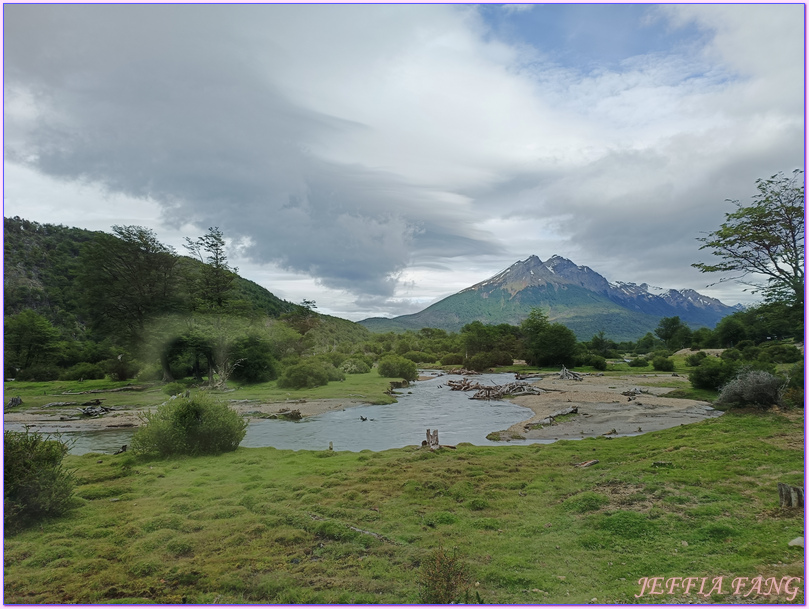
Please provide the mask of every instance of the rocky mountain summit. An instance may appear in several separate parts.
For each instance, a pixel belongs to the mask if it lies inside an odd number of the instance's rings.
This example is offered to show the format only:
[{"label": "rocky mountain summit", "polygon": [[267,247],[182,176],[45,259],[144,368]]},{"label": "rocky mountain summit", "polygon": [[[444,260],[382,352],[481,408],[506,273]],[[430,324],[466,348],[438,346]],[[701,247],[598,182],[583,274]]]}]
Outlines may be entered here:
[{"label": "rocky mountain summit", "polygon": [[538,307],[546,311],[550,319],[567,325],[582,339],[588,339],[602,328],[611,338],[633,340],[654,329],[661,318],[677,316],[690,325],[712,327],[723,317],[737,310],[691,289],[678,290],[657,288],[645,283],[611,282],[592,269],[555,254],[544,262],[533,254],[525,260],[519,261],[497,274],[436,303],[419,313],[389,319],[371,318],[359,323],[375,331],[414,329],[429,327],[457,330],[467,323],[477,320],[486,323],[518,323],[527,316],[531,308]]}]

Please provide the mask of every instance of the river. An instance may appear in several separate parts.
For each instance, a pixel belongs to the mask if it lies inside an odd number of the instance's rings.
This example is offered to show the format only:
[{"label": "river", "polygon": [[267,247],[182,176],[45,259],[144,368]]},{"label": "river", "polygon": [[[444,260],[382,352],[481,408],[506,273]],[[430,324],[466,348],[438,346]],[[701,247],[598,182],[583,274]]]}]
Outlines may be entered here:
[{"label": "river", "polygon": [[[427,428],[438,430],[440,443],[453,445],[463,442],[479,445],[501,445],[505,443],[487,440],[486,435],[494,431],[503,430],[532,416],[532,411],[509,402],[470,400],[471,393],[452,391],[446,386],[446,381],[463,377],[452,375],[445,375],[418,382],[400,391],[397,403],[385,405],[364,405],[308,417],[296,422],[281,420],[251,419],[241,447],[273,447],[281,449],[326,450],[331,442],[335,450],[359,451],[368,449],[374,451],[420,444],[426,437]],[[110,453],[130,442],[134,430],[64,432],[61,436],[70,443],[70,454]],[[484,374],[473,378],[485,386],[513,382],[513,374]],[[513,441],[509,444],[545,443],[549,440]],[[421,371],[428,376],[432,371]]]}]

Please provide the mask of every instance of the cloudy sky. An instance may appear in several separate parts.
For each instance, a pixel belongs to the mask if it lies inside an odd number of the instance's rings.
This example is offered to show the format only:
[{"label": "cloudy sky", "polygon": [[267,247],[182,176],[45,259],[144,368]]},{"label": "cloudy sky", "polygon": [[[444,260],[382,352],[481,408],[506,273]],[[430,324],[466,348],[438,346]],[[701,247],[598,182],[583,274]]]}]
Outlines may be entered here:
[{"label": "cloudy sky", "polygon": [[699,274],[690,263],[711,261],[695,239],[720,225],[734,198],[749,202],[757,179],[804,166],[804,5],[141,5],[4,5],[4,215],[105,231],[113,224],[144,224],[181,251],[182,240],[218,225],[229,239],[231,260],[242,274],[287,300],[314,299],[321,311],[350,319],[411,313],[534,254],[544,260],[557,253],[615,280],[697,290],[732,304],[752,300],[736,285],[705,286],[718,278]]}]

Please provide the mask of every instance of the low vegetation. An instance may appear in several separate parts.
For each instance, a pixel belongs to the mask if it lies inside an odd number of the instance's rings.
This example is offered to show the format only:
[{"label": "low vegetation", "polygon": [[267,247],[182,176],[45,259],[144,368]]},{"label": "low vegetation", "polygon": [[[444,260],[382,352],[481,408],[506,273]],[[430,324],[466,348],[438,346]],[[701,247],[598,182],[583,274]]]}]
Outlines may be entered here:
[{"label": "low vegetation", "polygon": [[[582,604],[596,598],[598,603],[774,602],[767,597],[734,598],[726,589],[734,577],[803,577],[803,552],[786,544],[804,529],[802,509],[779,509],[776,483],[803,484],[803,421],[799,416],[770,413],[730,413],[718,418],[636,437],[559,442],[551,445],[480,447],[465,445],[433,452],[414,447],[378,452],[297,451],[242,448],[213,457],[139,458],[132,454],[67,456],[63,463],[76,479],[74,510],[4,539],[5,603],[415,603],[425,598],[428,573],[455,573],[456,594],[470,584],[468,602],[526,604]],[[678,593],[638,598],[641,577],[726,577],[724,594],[706,598]],[[577,469],[574,464],[597,458],[595,466]],[[439,548],[457,563],[438,559]],[[792,602],[803,603],[802,585]]]},{"label": "low vegetation", "polygon": [[132,449],[137,454],[165,457],[175,455],[213,455],[236,450],[246,433],[247,423],[237,412],[229,408],[226,404],[203,392],[188,398],[183,397],[168,401],[160,406],[153,412],[147,412],[142,415],[142,424],[132,438]]},{"label": "low vegetation", "polygon": [[22,529],[43,519],[61,515],[69,509],[74,489],[74,478],[70,471],[63,466],[62,461],[68,451],[68,446],[57,438],[46,437],[37,432],[27,429],[22,432],[4,431],[4,529],[6,534]]}]

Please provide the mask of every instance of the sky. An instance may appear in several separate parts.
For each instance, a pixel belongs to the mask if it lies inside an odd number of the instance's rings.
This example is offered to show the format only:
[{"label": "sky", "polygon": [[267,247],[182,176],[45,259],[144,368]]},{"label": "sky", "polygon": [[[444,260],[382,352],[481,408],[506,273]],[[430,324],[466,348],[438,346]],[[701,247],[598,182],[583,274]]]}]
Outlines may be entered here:
[{"label": "sky", "polygon": [[699,291],[731,305],[756,301],[741,285],[697,272],[690,264],[714,261],[696,239],[718,228],[737,200],[749,202],[758,179],[804,167],[805,17],[803,4],[720,5],[427,4],[407,5],[7,5],[3,5],[4,61],[4,216],[110,232],[111,225],[144,225],[183,254],[183,237],[195,238],[217,225],[227,237],[229,261],[244,276],[289,301],[315,300],[321,312],[353,320],[414,313],[527,257],[561,255],[612,280]]}]

